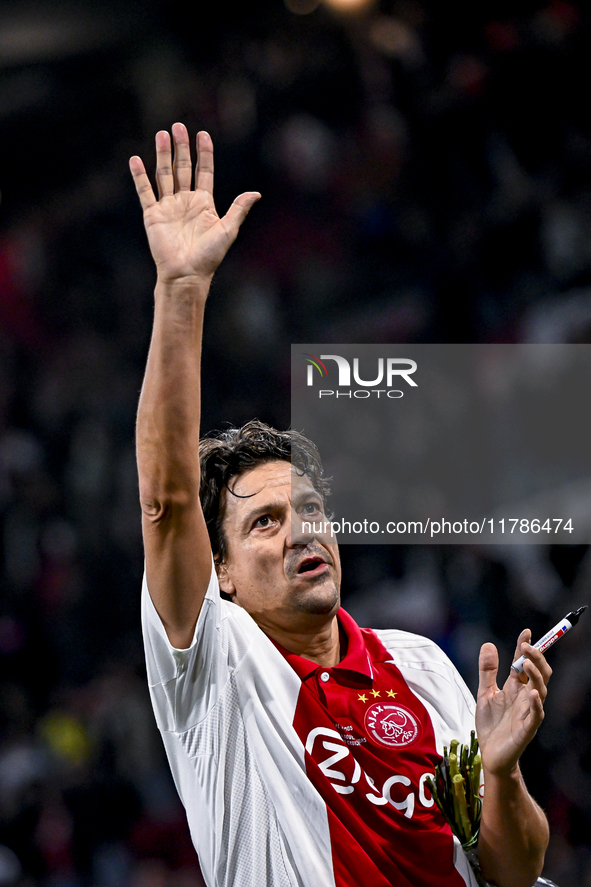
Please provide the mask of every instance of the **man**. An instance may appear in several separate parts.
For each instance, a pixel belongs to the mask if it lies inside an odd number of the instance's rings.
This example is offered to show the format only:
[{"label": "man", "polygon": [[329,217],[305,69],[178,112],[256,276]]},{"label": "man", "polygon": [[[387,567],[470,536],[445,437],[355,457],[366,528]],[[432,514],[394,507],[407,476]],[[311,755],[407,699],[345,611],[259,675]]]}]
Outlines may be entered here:
[{"label": "man", "polygon": [[[239,195],[223,218],[218,218],[213,201],[213,146],[207,133],[198,133],[194,190],[189,139],[184,125],[173,125],[174,161],[168,132],[156,134],[158,200],[138,156],[130,161],[157,270],[154,327],[138,415],[137,444],[146,568],[143,611],[149,682],[156,714],[207,884],[243,887],[387,885],[457,887],[476,883],[462,851],[443,822],[424,783],[445,744],[455,737],[466,743],[474,718],[473,702],[452,664],[432,642],[407,633],[362,631],[339,607],[340,563],[336,542],[303,532],[303,523],[324,518],[326,486],[313,446],[292,433],[278,433],[257,422],[200,446],[204,476],[200,501],[199,428],[200,355],[204,308],[211,280],[259,193]],[[527,792],[518,768],[519,757],[541,723],[550,669],[523,631],[515,655],[526,654],[525,676],[511,675],[501,691],[496,686],[498,655],[492,643],[482,646],[476,722],[486,780],[478,852],[485,877],[501,887],[531,887],[540,872],[548,839],[546,818]],[[222,602],[219,587],[230,599]]]}]

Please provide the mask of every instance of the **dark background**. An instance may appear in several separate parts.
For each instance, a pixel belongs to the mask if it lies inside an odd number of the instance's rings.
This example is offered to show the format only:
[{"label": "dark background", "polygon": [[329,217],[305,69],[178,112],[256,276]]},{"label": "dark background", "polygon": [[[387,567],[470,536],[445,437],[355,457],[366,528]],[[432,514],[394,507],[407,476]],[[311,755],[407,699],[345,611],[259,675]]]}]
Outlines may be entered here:
[{"label": "dark background", "polygon": [[[211,131],[216,147],[216,196],[221,213],[241,190],[259,189],[263,194],[214,282],[207,321],[204,361],[204,430],[257,417],[284,428],[289,422],[289,345],[294,342],[588,342],[591,328],[591,217],[590,14],[584,2],[479,3],[397,2],[376,2],[348,16],[321,5],[303,16],[280,2],[194,4],[190,15],[177,2],[53,3],[4,3],[0,9],[0,533],[0,885],[67,887],[185,887],[199,883],[198,871],[146,697],[138,616],[142,556],[132,428],[150,331],[154,274],[126,161],[137,152],[153,167],[153,135],[177,120]],[[498,643],[505,675],[517,633],[527,624],[538,637],[569,610],[588,601],[591,561],[584,546],[348,547],[343,550],[345,606],[364,624],[404,628],[431,636],[447,650],[475,690],[477,652],[484,639]],[[548,655],[555,669],[545,724],[522,761],[529,786],[550,817],[553,836],[545,872],[563,887],[591,887],[590,629],[584,622]]]}]

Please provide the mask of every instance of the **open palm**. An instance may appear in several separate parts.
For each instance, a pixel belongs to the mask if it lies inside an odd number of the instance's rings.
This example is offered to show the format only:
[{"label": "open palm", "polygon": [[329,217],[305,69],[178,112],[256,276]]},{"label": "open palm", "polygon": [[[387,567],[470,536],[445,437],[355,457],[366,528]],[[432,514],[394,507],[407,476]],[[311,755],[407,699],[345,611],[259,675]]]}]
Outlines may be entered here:
[{"label": "open palm", "polygon": [[158,200],[155,195],[141,158],[131,157],[130,166],[144,214],[144,221],[151,251],[157,266],[160,280],[169,282],[180,279],[211,277],[226,254],[237,235],[240,226],[251,207],[260,197],[259,192],[246,192],[238,196],[224,217],[218,217],[213,198],[213,143],[208,133],[200,132],[197,136],[197,164],[195,172],[195,187],[192,191],[192,164],[188,133],[183,124],[175,123],[172,128],[174,144],[174,163],[172,157],[170,135],[164,131],[157,132],[156,139]]}]

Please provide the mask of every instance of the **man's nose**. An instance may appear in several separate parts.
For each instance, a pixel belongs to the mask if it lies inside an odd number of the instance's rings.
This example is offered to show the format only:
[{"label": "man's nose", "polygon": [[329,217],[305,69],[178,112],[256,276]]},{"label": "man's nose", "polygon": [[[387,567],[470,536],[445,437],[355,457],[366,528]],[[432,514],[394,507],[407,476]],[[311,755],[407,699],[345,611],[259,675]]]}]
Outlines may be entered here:
[{"label": "man's nose", "polygon": [[293,547],[300,545],[305,545],[315,540],[324,545],[336,543],[336,538],[332,529],[332,523],[322,515],[322,520],[318,519],[315,520],[307,519],[292,509],[291,518],[287,541],[288,546]]},{"label": "man's nose", "polygon": [[287,546],[294,547],[308,544],[313,541],[316,535],[314,524],[312,521],[305,519],[292,508],[291,514],[291,518],[287,536]]}]

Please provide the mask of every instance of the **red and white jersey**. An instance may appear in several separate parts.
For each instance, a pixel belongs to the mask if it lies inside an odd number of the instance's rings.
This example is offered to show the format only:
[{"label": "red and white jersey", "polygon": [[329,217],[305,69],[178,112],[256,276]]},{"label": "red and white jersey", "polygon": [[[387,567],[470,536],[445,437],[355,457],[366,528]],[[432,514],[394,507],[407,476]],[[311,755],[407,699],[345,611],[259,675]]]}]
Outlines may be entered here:
[{"label": "red and white jersey", "polygon": [[453,664],[432,641],[406,632],[361,630],[346,612],[339,610],[340,625],[348,647],[344,658],[334,668],[324,668],[274,645],[244,610],[221,599],[214,570],[190,648],[182,651],[171,647],[144,583],[142,609],[148,677],[155,714],[208,887],[348,887],[477,887],[462,849],[435,806],[425,782],[452,737],[466,743],[474,726],[474,701]]}]

